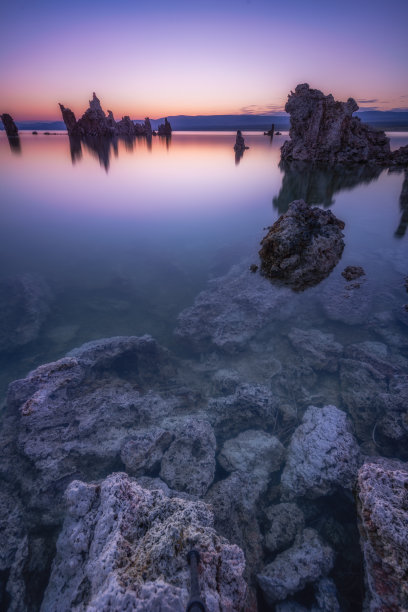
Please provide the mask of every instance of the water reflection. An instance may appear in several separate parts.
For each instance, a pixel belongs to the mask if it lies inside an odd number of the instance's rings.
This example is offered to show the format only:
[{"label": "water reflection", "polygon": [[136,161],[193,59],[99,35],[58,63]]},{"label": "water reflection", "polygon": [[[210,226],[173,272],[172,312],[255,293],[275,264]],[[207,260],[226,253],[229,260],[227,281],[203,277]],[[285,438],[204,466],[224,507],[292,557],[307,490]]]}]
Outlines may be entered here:
[{"label": "water reflection", "polygon": [[309,204],[322,204],[326,208],[331,206],[334,202],[333,198],[334,194],[342,190],[352,189],[360,184],[368,184],[379,177],[383,169],[381,167],[364,165],[340,166],[333,168],[321,167],[304,162],[280,162],[279,167],[284,174],[281,188],[278,195],[273,198],[273,205],[281,214],[287,211],[289,203],[298,199],[303,199]]},{"label": "water reflection", "polygon": [[19,155],[21,154],[21,144],[19,136],[7,136],[10,148],[12,152],[13,153]]},{"label": "water reflection", "polygon": [[69,136],[70,151],[72,164],[74,165],[77,161],[81,160],[83,155],[82,150],[81,141],[79,137]]},{"label": "water reflection", "polygon": [[405,235],[408,224],[408,170],[405,170],[405,176],[401,192],[399,201],[400,209],[402,213],[399,225],[395,233],[396,237],[402,237]]}]

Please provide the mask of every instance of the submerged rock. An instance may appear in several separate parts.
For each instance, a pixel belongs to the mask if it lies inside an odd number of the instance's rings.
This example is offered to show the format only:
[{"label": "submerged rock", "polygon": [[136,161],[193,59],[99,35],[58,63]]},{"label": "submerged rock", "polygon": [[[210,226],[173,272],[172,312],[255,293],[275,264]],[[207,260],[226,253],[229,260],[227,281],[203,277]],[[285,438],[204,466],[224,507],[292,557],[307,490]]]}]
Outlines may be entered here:
[{"label": "submerged rock", "polygon": [[359,108],[354,99],[349,98],[347,102],[336,102],[331,94],[325,96],[320,90],[310,89],[309,84],[298,84],[294,92],[289,94],[285,109],[290,115],[291,128],[289,134],[291,139],[285,142],[281,150],[282,160],[298,160],[320,162],[328,164],[358,162],[371,162],[388,163],[390,156],[390,145],[385,133],[362,123],[359,118],[351,116]]},{"label": "submerged rock", "polygon": [[346,413],[333,406],[318,408],[311,406],[304,415],[302,422],[293,435],[287,453],[287,458],[281,480],[282,499],[291,500],[297,497],[304,496],[312,499],[333,493],[337,487],[351,489],[356,479],[359,466],[361,462],[359,447],[353,435]]},{"label": "submerged rock", "polygon": [[199,579],[202,597],[209,612],[224,610],[241,610],[245,599],[246,586],[243,576],[245,563],[242,551],[218,535],[213,528],[213,517],[206,504],[174,498],[169,499],[160,491],[148,491],[124,474],[112,474],[99,485],[73,481],[66,491],[67,515],[57,543],[57,552],[41,608],[42,612],[68,612],[75,608],[90,612],[94,610],[161,610],[171,612],[184,612],[189,596],[190,580],[187,553],[193,548],[198,550],[201,558]]},{"label": "submerged rock", "polygon": [[265,511],[266,517],[270,523],[270,527],[265,535],[264,544],[267,550],[273,553],[286,549],[291,546],[295,539],[303,530],[305,521],[303,513],[297,505],[293,503],[280,503],[269,507]]},{"label": "submerged rock", "polygon": [[186,309],[179,315],[177,327],[175,333],[179,339],[183,339],[198,350],[202,351],[211,348],[227,353],[234,353],[245,349],[248,343],[259,330],[270,321],[284,319],[290,316],[293,298],[289,289],[282,287],[274,287],[259,276],[251,273],[246,266],[234,266],[228,274],[210,281],[208,289],[201,292],[196,298],[193,306]]},{"label": "submerged rock", "polygon": [[347,281],[351,281],[361,277],[361,276],[365,275],[365,272],[363,268],[359,266],[348,266],[342,271],[342,275]]},{"label": "submerged rock", "polygon": [[289,596],[301,590],[309,583],[315,582],[329,573],[334,563],[334,552],[328,545],[323,542],[315,530],[306,528],[296,540],[293,546],[276,557],[274,561],[267,565],[258,576],[258,582],[267,603],[271,606],[278,601],[284,600]]},{"label": "submerged rock", "polygon": [[405,610],[408,606],[408,585],[407,581],[408,565],[408,541],[407,537],[408,519],[408,465],[402,462],[381,458],[376,458],[368,461],[360,468],[357,485],[357,503],[361,544],[364,557],[367,590],[366,610]]},{"label": "submerged rock", "polygon": [[335,217],[331,211],[326,211],[308,206],[302,199],[290,203],[287,213],[283,214],[274,224],[261,242],[261,249],[259,253],[261,260],[261,272],[269,278],[280,280],[295,290],[303,290],[307,287],[315,285],[328,276],[340,259],[344,248],[343,233],[344,223]]},{"label": "submerged rock", "polygon": [[294,328],[289,332],[288,337],[294,348],[305,362],[315,370],[325,370],[331,372],[335,372],[338,368],[338,361],[343,352],[343,348],[341,344],[335,341],[333,334],[327,334],[316,329],[304,330]]},{"label": "submerged rock", "polygon": [[18,135],[18,129],[11,115],[7,113],[3,113],[5,114],[0,115],[0,117],[3,123],[6,133],[9,138],[16,138]]},{"label": "submerged rock", "polygon": [[50,310],[50,304],[52,297],[50,289],[42,277],[26,274],[19,277],[14,277],[0,281],[0,351],[10,351],[35,339]]}]

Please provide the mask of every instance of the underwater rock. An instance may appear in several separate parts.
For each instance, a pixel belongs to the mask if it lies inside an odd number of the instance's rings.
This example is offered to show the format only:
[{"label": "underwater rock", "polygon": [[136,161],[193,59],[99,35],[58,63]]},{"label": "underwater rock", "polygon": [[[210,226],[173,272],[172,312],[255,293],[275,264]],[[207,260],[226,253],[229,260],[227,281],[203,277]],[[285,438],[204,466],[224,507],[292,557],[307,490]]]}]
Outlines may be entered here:
[{"label": "underwater rock", "polygon": [[1,120],[2,120],[5,131],[6,131],[7,137],[11,138],[15,138],[18,137],[18,129],[11,115],[7,113],[5,113],[0,115]]},{"label": "underwater rock", "polygon": [[339,487],[351,489],[355,481],[360,463],[360,450],[352,432],[351,426],[346,413],[333,406],[326,406],[322,408],[311,406],[304,414],[302,422],[293,435],[287,453],[287,458],[281,479],[282,500],[291,500],[297,497],[304,496],[311,499],[331,494]]},{"label": "underwater rock", "polygon": [[109,476],[99,485],[73,481],[66,491],[67,513],[57,544],[57,550],[50,579],[41,608],[42,612],[67,612],[79,606],[85,611],[116,609],[179,611],[183,612],[189,599],[190,578],[186,554],[194,547],[200,554],[199,578],[202,597],[209,612],[217,612],[222,609],[238,610],[242,608],[246,592],[246,586],[243,576],[245,563],[242,551],[218,535],[213,528],[213,517],[206,504],[174,498],[169,499],[160,491],[146,491],[127,475],[115,473]]},{"label": "underwater rock", "polygon": [[174,431],[174,439],[163,456],[161,463],[160,477],[170,488],[198,496],[203,496],[214,479],[215,469],[215,456],[216,442],[214,432],[210,424],[203,420],[187,417],[177,424]]},{"label": "underwater rock", "polygon": [[270,523],[270,527],[265,535],[264,544],[267,550],[273,553],[289,548],[294,541],[297,535],[303,531],[305,520],[303,513],[297,505],[293,503],[280,503],[268,507],[265,511],[266,517]]},{"label": "underwater rock", "polygon": [[121,458],[126,468],[126,472],[131,475],[139,475],[148,474],[156,471],[162,460],[164,453],[168,448],[175,437],[171,432],[159,427],[154,427],[135,432],[122,446],[121,453]]},{"label": "underwater rock", "polygon": [[405,610],[408,604],[408,584],[406,578],[408,570],[408,541],[407,537],[408,511],[407,495],[408,487],[408,464],[398,461],[378,457],[366,461],[359,471],[357,485],[357,505],[359,520],[360,540],[364,558],[367,591],[365,606],[367,610]]},{"label": "underwater rock", "polygon": [[347,266],[342,272],[341,274],[347,281],[351,281],[361,277],[361,276],[365,275],[365,272],[363,268],[359,266]]},{"label": "underwater rock", "polygon": [[52,299],[51,291],[44,279],[30,274],[25,274],[18,277],[13,277],[0,281],[0,351],[10,351],[35,339],[50,310],[50,303]]},{"label": "underwater rock", "polygon": [[355,286],[347,282],[338,276],[332,276],[322,288],[322,291],[317,296],[328,319],[335,321],[339,321],[348,325],[362,325],[366,323],[371,311],[373,301],[375,297],[375,286],[364,279]]},{"label": "underwater rock", "polygon": [[247,473],[253,484],[258,481],[263,487],[268,482],[270,474],[279,469],[284,457],[284,448],[277,437],[260,430],[246,430],[233,439],[228,439],[224,444],[218,456],[218,460],[221,466],[228,472],[241,471],[239,472]]},{"label": "underwater rock", "polygon": [[315,582],[329,573],[334,563],[334,552],[328,545],[323,542],[315,530],[307,528],[297,538],[293,546],[280,554],[258,574],[258,583],[268,604],[272,606],[275,602],[284,600],[289,596],[301,590],[309,583]]},{"label": "underwater rock", "polygon": [[294,328],[288,333],[288,337],[291,343],[304,362],[309,366],[316,370],[325,370],[331,372],[337,371],[338,367],[338,361],[344,351],[342,345],[334,340],[334,335],[322,332],[316,329],[304,330]]},{"label": "underwater rock", "polygon": [[317,284],[328,276],[340,259],[344,248],[343,234],[344,222],[336,218],[331,211],[325,211],[315,207],[310,207],[302,200],[297,200],[290,204],[287,212],[280,217],[271,227],[268,233],[261,242],[261,249],[259,253],[261,260],[261,273],[269,278],[280,280],[295,290],[300,291]]},{"label": "underwater rock", "polygon": [[359,108],[354,99],[349,98],[347,102],[336,102],[331,94],[325,96],[320,90],[310,89],[309,84],[299,84],[289,96],[284,110],[290,114],[291,127],[289,132],[290,140],[285,142],[281,149],[282,160],[297,160],[322,162],[326,164],[372,162],[387,163],[390,157],[390,145],[385,133],[362,123],[359,118],[351,116]]},{"label": "underwater rock", "polygon": [[172,134],[172,130],[171,125],[167,118],[165,118],[165,120],[164,124],[160,124],[157,131],[158,135],[163,136],[171,136]]},{"label": "underwater rock", "polygon": [[289,318],[294,305],[292,292],[284,287],[276,287],[259,276],[250,272],[245,264],[232,267],[228,274],[210,281],[209,288],[201,292],[194,301],[194,305],[182,311],[178,318],[177,327],[175,331],[176,336],[190,344],[197,350],[204,351],[211,348],[227,353],[234,353],[244,350],[248,343],[262,327],[269,322]]},{"label": "underwater rock", "polygon": [[257,427],[264,428],[275,423],[279,405],[277,399],[267,386],[247,383],[243,383],[237,387],[235,393],[225,397],[214,398],[210,399],[208,403],[207,414],[210,421],[213,425],[217,435],[229,436],[238,434],[249,427]]}]

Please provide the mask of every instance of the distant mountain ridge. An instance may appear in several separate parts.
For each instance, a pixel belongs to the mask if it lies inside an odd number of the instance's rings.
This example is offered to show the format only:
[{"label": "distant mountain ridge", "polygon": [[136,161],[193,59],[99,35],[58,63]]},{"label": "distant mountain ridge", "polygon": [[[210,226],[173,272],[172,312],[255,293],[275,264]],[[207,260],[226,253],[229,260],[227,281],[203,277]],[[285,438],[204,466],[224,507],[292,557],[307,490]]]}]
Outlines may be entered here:
[{"label": "distant mountain ridge", "polygon": [[[186,115],[168,116],[170,122],[174,131],[234,131],[240,129],[246,131],[265,131],[270,129],[272,122],[275,126],[275,130],[289,130],[289,116],[285,113],[275,115],[236,114],[226,115],[206,115],[190,116]],[[400,130],[404,131],[408,130],[408,111],[357,111],[356,115],[364,122],[384,130],[395,131]],[[16,121],[16,125],[20,130],[55,131],[66,130],[63,121]],[[164,118],[151,119],[152,128],[157,130],[159,124],[164,122]],[[136,122],[143,122],[145,119],[135,119]],[[4,129],[1,124],[0,129]]]}]

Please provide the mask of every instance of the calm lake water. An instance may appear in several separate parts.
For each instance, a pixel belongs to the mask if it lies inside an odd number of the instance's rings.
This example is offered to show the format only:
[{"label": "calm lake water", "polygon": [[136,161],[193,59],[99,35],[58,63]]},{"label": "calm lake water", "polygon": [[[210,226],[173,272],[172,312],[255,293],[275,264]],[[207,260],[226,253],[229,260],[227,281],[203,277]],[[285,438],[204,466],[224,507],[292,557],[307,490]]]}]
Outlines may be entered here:
[{"label": "calm lake water", "polygon": [[[23,377],[38,365],[55,360],[88,341],[109,336],[150,334],[181,357],[188,357],[200,385],[208,386],[215,371],[235,367],[240,381],[265,385],[281,398],[282,423],[277,433],[285,445],[310,403],[320,407],[331,403],[349,412],[363,453],[408,458],[403,431],[396,443],[377,431],[376,397],[379,393],[375,376],[368,381],[372,361],[385,371],[407,372],[408,344],[407,333],[408,187],[405,173],[361,167],[345,170],[316,170],[301,164],[279,166],[280,148],[288,134],[270,138],[258,133],[244,134],[248,148],[241,159],[234,158],[234,133],[174,133],[171,139],[153,138],[150,144],[144,139],[105,144],[101,147],[71,146],[66,133],[50,136],[22,133],[18,147],[11,147],[4,133],[0,133],[0,165],[2,192],[0,214],[1,308],[8,310],[7,279],[26,278],[32,287],[46,287],[38,303],[44,311],[30,340],[0,352],[0,398],[4,398],[9,381]],[[303,292],[287,294],[283,307],[265,308],[263,288],[270,281],[248,273],[250,263],[259,264],[258,247],[269,226],[287,209],[290,202],[299,198],[332,210],[345,224],[345,248],[340,262],[325,281]],[[363,594],[362,566],[353,495],[348,493],[302,505],[308,525],[316,526],[336,549],[337,559],[334,573],[345,611],[361,609]],[[240,352],[220,356],[213,345],[207,351],[182,344],[174,333],[180,313],[194,304],[202,291],[208,291],[201,298],[202,325],[212,327],[211,308],[205,310],[205,296],[216,294],[223,324],[234,327],[234,316],[245,331],[245,311],[257,327]],[[311,348],[301,338],[304,330],[311,331],[311,342],[318,342],[329,332],[332,339],[323,339],[323,361],[335,346],[337,363],[319,363],[321,347]],[[357,287],[349,287],[339,273],[348,265],[362,266],[366,273]],[[278,503],[278,479],[271,482],[264,504]],[[392,149],[408,143],[408,133],[390,133]],[[340,363],[339,353],[357,363],[358,373]],[[373,399],[373,411],[363,411]],[[2,325],[0,339],[8,336]],[[299,602],[308,602],[307,592]],[[226,438],[237,435],[227,430]]]},{"label": "calm lake water", "polygon": [[[0,164],[2,179],[2,196],[0,232],[1,278],[29,273],[42,276],[50,286],[54,296],[53,307],[36,340],[3,358],[1,387],[39,364],[60,357],[68,350],[89,340],[106,336],[149,333],[166,345],[174,347],[173,331],[178,313],[191,304],[210,278],[225,274],[233,264],[248,256],[258,263],[257,251],[266,226],[271,225],[293,199],[303,197],[308,202],[331,207],[335,215],[345,221],[345,249],[336,274],[348,264],[362,265],[381,294],[388,287],[402,304],[407,300],[403,284],[408,252],[408,242],[401,224],[402,211],[400,202],[403,174],[386,171],[339,173],[312,172],[301,168],[279,169],[280,147],[288,135],[275,136],[273,141],[259,133],[245,134],[248,149],[239,163],[234,159],[234,133],[175,133],[170,141],[154,138],[150,147],[144,138],[131,143],[120,141],[97,152],[84,145],[74,152],[65,133],[54,136],[21,134],[20,150],[11,150],[5,134],[0,133]],[[392,148],[408,143],[408,134],[392,133]]]}]

